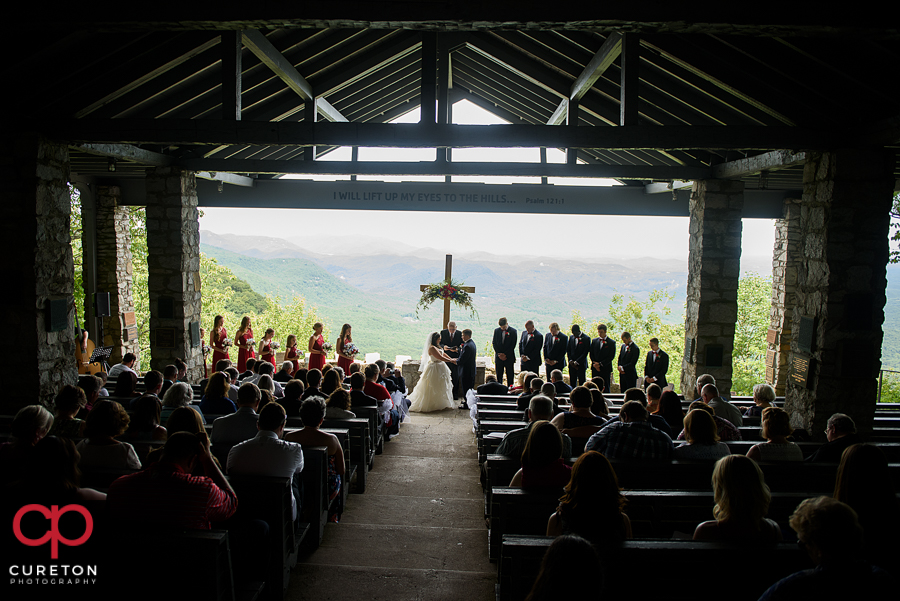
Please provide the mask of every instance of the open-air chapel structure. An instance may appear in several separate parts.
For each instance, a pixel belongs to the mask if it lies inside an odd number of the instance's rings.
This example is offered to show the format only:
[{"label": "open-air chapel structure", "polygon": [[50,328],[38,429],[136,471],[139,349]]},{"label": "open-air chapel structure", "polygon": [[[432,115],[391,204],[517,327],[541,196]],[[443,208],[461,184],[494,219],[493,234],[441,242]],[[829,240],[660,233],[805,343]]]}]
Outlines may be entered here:
[{"label": "open-air chapel structure", "polygon": [[[116,358],[133,347],[128,246],[122,206],[146,206],[153,366],[157,368],[184,356],[195,376],[203,367],[196,325],[201,307],[198,210],[205,206],[273,207],[689,216],[691,237],[682,390],[688,391],[698,373],[713,373],[724,392],[730,387],[743,217],[777,218],[767,378],[783,394],[796,426],[820,436],[827,418],[838,409],[851,415],[863,430],[871,428],[882,345],[890,211],[897,184],[900,105],[894,67],[900,57],[900,33],[887,14],[786,10],[773,4],[724,3],[703,12],[682,3],[554,6],[535,2],[347,2],[337,1],[279,8],[165,1],[145,5],[30,7],[7,57],[2,154],[4,213],[0,226],[7,251],[2,268],[5,339],[20,377],[7,381],[8,403],[49,402],[62,384],[75,382],[68,181],[79,187],[84,208],[85,293],[111,292],[111,316],[101,325]],[[541,163],[479,163],[454,161],[454,148],[531,147],[543,150]],[[279,179],[283,174],[443,175],[445,183],[320,182]],[[435,148],[434,161],[407,163],[356,160],[358,147]],[[465,99],[509,121],[508,126],[453,125],[452,103]],[[543,184],[493,185],[453,182],[462,175],[522,175],[543,177]],[[545,182],[557,176],[615,178],[625,185],[611,188],[569,187]],[[340,146],[354,147],[353,161],[327,163],[316,159]],[[422,106],[419,124],[390,124],[389,120]],[[566,163],[547,163],[546,148],[565,149]],[[90,305],[88,330],[99,330]]]}]

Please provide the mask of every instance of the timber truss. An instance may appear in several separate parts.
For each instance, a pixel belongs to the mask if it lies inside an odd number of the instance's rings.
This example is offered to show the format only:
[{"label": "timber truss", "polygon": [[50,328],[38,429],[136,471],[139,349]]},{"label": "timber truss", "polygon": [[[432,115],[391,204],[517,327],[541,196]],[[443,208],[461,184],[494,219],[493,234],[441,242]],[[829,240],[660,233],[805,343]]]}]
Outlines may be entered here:
[{"label": "timber truss", "polygon": [[[700,24],[667,14],[654,21],[625,8],[605,19],[548,20],[534,3],[486,3],[485,9],[460,8],[460,21],[440,2],[337,3],[328,17],[320,6],[297,8],[298,18],[203,20],[195,7],[169,8],[178,21],[147,21],[120,11],[89,21],[73,13],[75,29],[58,20],[36,33],[45,42],[19,46],[7,79],[15,83],[13,127],[69,141],[72,171],[90,177],[141,176],[147,167],[179,165],[223,182],[241,184],[286,174],[614,177],[631,186],[709,178],[740,178],[751,188],[800,189],[805,152],[846,147],[895,147],[900,141],[897,83],[890,68],[900,57],[897,29],[880,29],[876,18],[809,22],[764,23],[734,12]],[[482,163],[453,161],[453,148],[510,147],[560,148],[568,152],[565,164],[542,163]],[[357,147],[437,148],[435,161],[407,163],[355,160]],[[508,121],[509,125],[484,126],[452,124],[452,104],[465,99]],[[336,162],[315,160],[339,146],[354,147],[353,161]],[[420,124],[390,124],[390,120],[422,106]],[[509,8],[511,20],[502,18],[502,6]]]}]

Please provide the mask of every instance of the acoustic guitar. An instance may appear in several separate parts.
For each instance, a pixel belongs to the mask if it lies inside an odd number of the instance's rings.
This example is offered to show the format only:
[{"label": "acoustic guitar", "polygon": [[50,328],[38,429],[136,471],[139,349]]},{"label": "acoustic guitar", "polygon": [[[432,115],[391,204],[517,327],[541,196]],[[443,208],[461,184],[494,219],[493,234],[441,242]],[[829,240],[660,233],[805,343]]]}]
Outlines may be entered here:
[{"label": "acoustic guitar", "polygon": [[[82,336],[76,341],[75,354],[79,375],[89,374],[95,375],[101,371],[101,363],[88,363],[95,349],[95,345],[90,339],[86,330],[82,330]],[[75,318],[77,327],[81,329],[77,308],[73,300],[73,308],[75,308]]]}]

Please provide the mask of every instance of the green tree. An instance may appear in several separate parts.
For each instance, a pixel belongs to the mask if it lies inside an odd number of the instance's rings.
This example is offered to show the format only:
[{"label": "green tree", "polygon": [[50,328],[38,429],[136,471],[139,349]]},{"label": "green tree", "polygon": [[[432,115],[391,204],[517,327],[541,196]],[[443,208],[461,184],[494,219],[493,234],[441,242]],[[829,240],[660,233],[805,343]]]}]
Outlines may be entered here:
[{"label": "green tree", "polygon": [[296,334],[298,342],[298,348],[302,351],[306,351],[308,339],[313,335],[313,325],[317,322],[324,323],[323,334],[325,341],[334,345],[334,341],[330,340],[330,329],[325,321],[318,316],[316,307],[308,306],[303,296],[295,296],[289,304],[285,305],[280,304],[277,299],[267,294],[265,298],[266,308],[259,316],[253,316],[253,323],[258,325],[254,329],[257,340],[260,340],[265,329],[270,327],[275,330],[275,340],[279,342],[282,352],[288,335]]},{"label": "green tree", "polygon": [[78,317],[83,327],[86,322],[85,318],[84,307],[85,294],[83,284],[83,252],[82,237],[83,233],[80,191],[69,182],[68,187],[70,198],[70,233],[74,264],[74,301]]},{"label": "green tree", "polygon": [[227,323],[233,322],[234,314],[227,308],[235,293],[230,284],[235,278],[234,274],[226,267],[219,264],[216,259],[200,253],[200,261],[201,297],[202,301],[201,318],[201,326],[207,333],[207,339],[203,342],[207,344],[208,336],[212,329],[216,315],[222,315]]},{"label": "green tree", "polygon": [[[895,192],[891,212],[891,223],[890,228],[891,232],[890,241],[894,243],[900,242],[900,192]],[[900,251],[896,248],[892,248],[890,252],[890,263],[900,263]]]},{"label": "green tree", "polygon": [[150,310],[148,280],[149,273],[147,259],[146,211],[144,207],[130,206],[124,207],[129,219],[129,231],[131,238],[132,281],[132,299],[134,304],[140,354],[140,364],[149,368],[151,359],[149,322],[150,318]]},{"label": "green tree", "polygon": [[772,289],[772,278],[749,272],[740,278],[738,292],[738,314],[735,331],[734,349],[732,358],[733,370],[732,394],[750,395],[754,385],[765,381],[766,334],[769,327]]}]

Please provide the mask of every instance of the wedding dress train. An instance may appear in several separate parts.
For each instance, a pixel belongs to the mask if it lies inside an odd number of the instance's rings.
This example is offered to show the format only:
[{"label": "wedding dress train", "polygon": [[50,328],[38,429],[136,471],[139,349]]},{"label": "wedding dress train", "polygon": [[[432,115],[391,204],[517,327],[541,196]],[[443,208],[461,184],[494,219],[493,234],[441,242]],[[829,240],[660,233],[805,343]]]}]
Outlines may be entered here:
[{"label": "wedding dress train", "polygon": [[414,412],[430,412],[456,408],[452,393],[452,384],[450,371],[445,362],[429,359],[422,374],[413,391],[408,397],[412,402],[409,411]]}]

